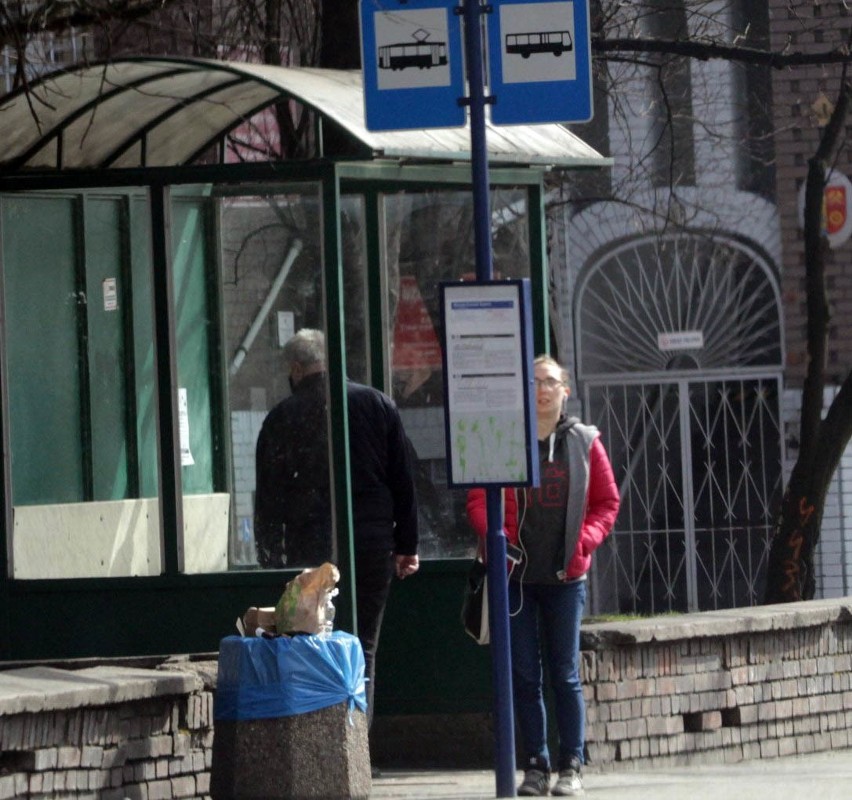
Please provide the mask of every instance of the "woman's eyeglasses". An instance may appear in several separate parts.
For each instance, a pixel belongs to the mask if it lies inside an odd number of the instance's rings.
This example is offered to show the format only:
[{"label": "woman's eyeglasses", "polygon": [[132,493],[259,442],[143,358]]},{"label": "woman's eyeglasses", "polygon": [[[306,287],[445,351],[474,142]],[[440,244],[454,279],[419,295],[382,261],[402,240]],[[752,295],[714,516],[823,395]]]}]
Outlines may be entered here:
[{"label": "woman's eyeglasses", "polygon": [[535,378],[534,383],[536,390],[543,388],[550,390],[553,390],[562,385],[562,382],[555,378],[551,378],[541,379]]}]

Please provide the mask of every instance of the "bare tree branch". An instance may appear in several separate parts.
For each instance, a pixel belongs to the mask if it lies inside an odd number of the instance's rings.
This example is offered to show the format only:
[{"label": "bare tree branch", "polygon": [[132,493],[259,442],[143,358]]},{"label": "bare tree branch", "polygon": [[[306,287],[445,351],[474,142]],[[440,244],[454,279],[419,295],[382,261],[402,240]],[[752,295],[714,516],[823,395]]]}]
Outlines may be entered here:
[{"label": "bare tree branch", "polygon": [[31,9],[16,14],[4,3],[0,9],[0,45],[11,44],[40,32],[57,32],[76,27],[83,27],[101,24],[114,20],[130,21],[139,19],[172,5],[178,5],[180,0],[56,0],[42,3]]},{"label": "bare tree branch", "polygon": [[699,60],[717,59],[764,66],[780,69],[796,66],[841,63],[849,63],[852,59],[849,48],[845,45],[815,53],[793,52],[779,52],[735,45],[726,45],[713,40],[676,40],[631,38],[614,38],[592,37],[592,51],[601,54],[626,53],[630,54],[651,53],[686,57]]}]

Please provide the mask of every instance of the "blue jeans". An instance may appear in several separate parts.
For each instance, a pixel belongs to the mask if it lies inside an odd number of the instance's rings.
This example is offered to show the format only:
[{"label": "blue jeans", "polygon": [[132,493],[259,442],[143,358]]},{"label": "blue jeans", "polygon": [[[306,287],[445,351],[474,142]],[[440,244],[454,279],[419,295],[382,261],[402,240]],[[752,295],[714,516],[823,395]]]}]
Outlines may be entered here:
[{"label": "blue jeans", "polygon": [[555,698],[555,711],[559,740],[558,769],[567,769],[570,759],[575,758],[584,764],[585,706],[579,671],[579,648],[580,628],[586,597],[586,580],[556,585],[524,584],[509,580],[508,594],[509,604],[513,689],[515,714],[528,764],[551,769],[547,737],[547,721],[543,690],[543,669],[542,644],[547,658],[550,682]]}]

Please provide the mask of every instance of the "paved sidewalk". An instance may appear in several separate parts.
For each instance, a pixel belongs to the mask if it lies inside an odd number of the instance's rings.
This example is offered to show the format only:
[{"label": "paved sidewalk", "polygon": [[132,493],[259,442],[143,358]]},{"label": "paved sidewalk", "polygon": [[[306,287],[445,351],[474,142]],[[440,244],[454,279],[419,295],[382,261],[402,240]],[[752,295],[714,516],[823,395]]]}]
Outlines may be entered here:
[{"label": "paved sidewalk", "polygon": [[[760,760],[726,765],[701,766],[600,773],[588,770],[583,776],[588,800],[782,800],[786,798],[807,798],[811,800],[850,800],[852,796],[852,749],[804,756]],[[493,771],[420,771],[386,770],[374,780],[371,800],[398,798],[434,798],[465,800],[496,797],[496,783]]]}]

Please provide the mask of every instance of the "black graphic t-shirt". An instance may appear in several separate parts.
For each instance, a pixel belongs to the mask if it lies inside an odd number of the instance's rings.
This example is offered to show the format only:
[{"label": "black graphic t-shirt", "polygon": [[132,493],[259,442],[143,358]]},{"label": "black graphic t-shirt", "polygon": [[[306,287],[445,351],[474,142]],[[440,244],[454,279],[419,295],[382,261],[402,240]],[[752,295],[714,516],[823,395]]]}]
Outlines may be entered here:
[{"label": "black graphic t-shirt", "polygon": [[526,569],[514,569],[512,577],[530,583],[561,583],[556,573],[565,568],[564,532],[569,484],[568,466],[561,448],[557,446],[552,463],[548,461],[549,441],[540,441],[539,446],[541,486],[526,489],[526,505],[521,532],[521,540],[526,553]]}]

